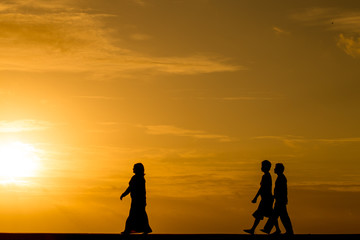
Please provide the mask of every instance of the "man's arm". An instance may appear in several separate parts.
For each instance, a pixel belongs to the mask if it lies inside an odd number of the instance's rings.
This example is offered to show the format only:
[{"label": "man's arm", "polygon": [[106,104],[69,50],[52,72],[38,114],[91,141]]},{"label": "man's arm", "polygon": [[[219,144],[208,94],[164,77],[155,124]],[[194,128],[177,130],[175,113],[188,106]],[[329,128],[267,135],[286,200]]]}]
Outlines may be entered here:
[{"label": "man's arm", "polygon": [[257,199],[261,193],[262,187],[261,185],[257,193],[252,201],[252,203],[256,203],[257,201]]}]

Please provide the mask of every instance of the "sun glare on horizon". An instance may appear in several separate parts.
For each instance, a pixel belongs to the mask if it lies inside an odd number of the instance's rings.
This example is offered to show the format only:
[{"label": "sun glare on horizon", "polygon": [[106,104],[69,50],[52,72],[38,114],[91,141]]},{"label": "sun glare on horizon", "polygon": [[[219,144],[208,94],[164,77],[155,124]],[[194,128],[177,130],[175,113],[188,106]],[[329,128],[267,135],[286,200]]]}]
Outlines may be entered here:
[{"label": "sun glare on horizon", "polygon": [[18,182],[22,178],[27,177],[31,177],[35,176],[37,171],[39,167],[39,158],[37,154],[37,149],[33,145],[20,142],[15,142],[5,143],[0,146],[0,176],[1,182]]}]

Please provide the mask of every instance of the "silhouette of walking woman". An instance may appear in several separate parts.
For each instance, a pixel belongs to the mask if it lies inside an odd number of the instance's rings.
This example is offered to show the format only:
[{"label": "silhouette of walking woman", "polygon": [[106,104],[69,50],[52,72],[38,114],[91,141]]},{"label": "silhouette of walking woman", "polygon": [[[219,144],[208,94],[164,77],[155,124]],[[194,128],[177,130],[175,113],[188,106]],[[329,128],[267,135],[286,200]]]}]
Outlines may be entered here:
[{"label": "silhouette of walking woman", "polygon": [[129,187],[125,191],[120,197],[120,200],[126,196],[130,193],[131,199],[131,206],[128,218],[127,218],[124,232],[122,234],[138,233],[142,233],[147,234],[153,231],[152,230],[149,225],[148,218],[147,214],[145,210],[146,204],[146,194],[144,172],[144,167],[142,163],[136,163],[133,168],[134,175],[131,179],[129,183]]},{"label": "silhouette of walking woman", "polygon": [[259,196],[261,196],[261,200],[257,209],[253,214],[253,215],[255,219],[254,223],[251,229],[245,229],[244,231],[251,234],[254,234],[256,228],[260,221],[261,220],[265,217],[270,217],[272,214],[273,199],[272,190],[272,180],[271,176],[269,172],[271,168],[271,163],[267,160],[263,160],[261,166],[261,171],[264,172],[260,185],[260,187],[256,195],[252,201],[252,203],[256,203]]},{"label": "silhouette of walking woman", "polygon": [[274,172],[278,175],[275,184],[274,193],[275,201],[274,210],[272,216],[268,220],[263,230],[262,231],[269,234],[274,226],[276,227],[276,231],[272,234],[276,235],[281,233],[278,224],[278,218],[280,217],[282,223],[286,231],[285,235],[292,235],[294,234],[291,221],[288,214],[286,205],[288,204],[287,189],[287,180],[284,174],[284,165],[281,163],[277,163],[275,166]]}]

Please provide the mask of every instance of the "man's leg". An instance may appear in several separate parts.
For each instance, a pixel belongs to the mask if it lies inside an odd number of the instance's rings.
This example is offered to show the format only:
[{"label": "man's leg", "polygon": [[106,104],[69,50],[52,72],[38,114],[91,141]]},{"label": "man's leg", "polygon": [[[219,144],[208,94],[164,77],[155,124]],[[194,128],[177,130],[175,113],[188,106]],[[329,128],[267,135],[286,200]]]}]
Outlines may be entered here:
[{"label": "man's leg", "polygon": [[291,221],[287,211],[286,205],[282,206],[280,214],[280,218],[283,224],[287,234],[294,234]]},{"label": "man's leg", "polygon": [[276,230],[275,232],[279,234],[281,233],[281,231],[279,227],[278,221],[278,217],[275,222],[274,220],[275,231]]},{"label": "man's leg", "polygon": [[279,213],[279,209],[277,208],[276,203],[272,214],[269,218],[265,225],[263,230],[262,231],[269,234],[274,226],[276,227],[276,231],[280,231],[278,224]]}]

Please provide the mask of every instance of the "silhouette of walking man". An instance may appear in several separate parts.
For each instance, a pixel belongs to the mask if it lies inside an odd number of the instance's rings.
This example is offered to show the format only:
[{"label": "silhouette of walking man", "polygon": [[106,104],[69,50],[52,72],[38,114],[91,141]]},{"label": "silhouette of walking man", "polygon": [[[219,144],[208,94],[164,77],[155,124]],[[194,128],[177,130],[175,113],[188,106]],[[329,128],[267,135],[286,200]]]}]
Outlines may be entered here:
[{"label": "silhouette of walking man", "polygon": [[134,175],[131,179],[129,183],[129,187],[125,191],[120,197],[120,200],[126,196],[130,193],[131,199],[131,206],[128,218],[127,218],[124,232],[121,234],[128,234],[137,232],[147,234],[153,231],[152,230],[149,225],[148,218],[147,214],[145,210],[146,204],[146,194],[144,172],[144,167],[142,163],[136,163],[133,168]]},{"label": "silhouette of walking man", "polygon": [[256,203],[259,196],[261,196],[261,200],[257,209],[253,214],[253,215],[255,219],[254,223],[251,229],[245,229],[244,231],[251,234],[254,234],[256,228],[260,221],[261,220],[265,217],[270,217],[272,214],[273,199],[272,190],[272,180],[271,176],[269,172],[271,168],[271,164],[269,160],[264,160],[261,165],[261,169],[264,173],[261,180],[260,187],[257,193],[252,201],[252,203]]},{"label": "silhouette of walking man", "polygon": [[287,189],[287,180],[284,174],[284,165],[281,163],[277,163],[275,166],[274,172],[278,175],[275,183],[274,194],[275,201],[274,210],[272,215],[267,222],[262,231],[269,234],[275,224],[276,230],[273,234],[281,234],[278,224],[278,218],[280,217],[282,223],[286,231],[285,235],[292,235],[294,234],[291,221],[288,214],[286,205],[288,204]]}]

